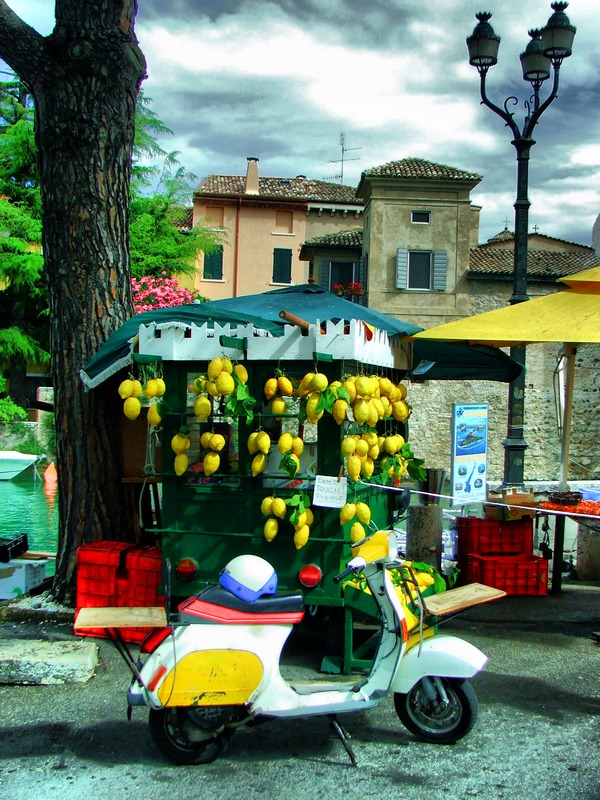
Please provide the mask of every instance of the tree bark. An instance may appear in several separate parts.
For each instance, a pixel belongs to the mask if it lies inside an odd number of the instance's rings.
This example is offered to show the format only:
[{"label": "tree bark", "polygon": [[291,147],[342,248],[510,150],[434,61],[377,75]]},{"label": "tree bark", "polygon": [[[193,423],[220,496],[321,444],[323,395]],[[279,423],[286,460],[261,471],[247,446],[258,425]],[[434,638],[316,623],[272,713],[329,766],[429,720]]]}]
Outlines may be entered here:
[{"label": "tree bark", "polygon": [[72,601],[76,550],[81,543],[104,539],[129,539],[132,524],[121,481],[121,456],[115,387],[109,385],[86,394],[79,373],[103,342],[132,314],[128,245],[130,175],[137,93],[145,74],[145,61],[133,32],[137,3],[132,0],[55,0],[56,27],[51,35],[44,38],[24,23],[0,0],[0,53],[28,87],[35,101],[36,132],[42,200],[43,248],[50,309],[50,337],[56,425],[59,514],[59,542],[54,592],[63,603]]}]

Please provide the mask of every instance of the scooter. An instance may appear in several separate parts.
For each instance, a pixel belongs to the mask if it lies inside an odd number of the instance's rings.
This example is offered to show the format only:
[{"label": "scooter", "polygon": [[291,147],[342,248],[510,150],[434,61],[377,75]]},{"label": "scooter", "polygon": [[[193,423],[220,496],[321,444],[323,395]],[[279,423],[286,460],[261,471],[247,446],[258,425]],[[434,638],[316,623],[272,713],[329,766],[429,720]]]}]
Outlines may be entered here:
[{"label": "scooter", "polygon": [[266,720],[326,716],[355,766],[356,759],[347,734],[338,721],[338,715],[370,710],[391,694],[398,717],[410,732],[430,743],[452,743],[464,737],[476,723],[478,708],[476,695],[468,680],[484,668],[488,658],[470,643],[421,624],[416,633],[409,635],[405,613],[387,570],[402,565],[393,531],[379,532],[357,544],[346,569],[334,578],[336,584],[357,573],[362,573],[379,610],[381,630],[370,673],[343,680],[285,681],[280,672],[281,651],[293,628],[304,616],[304,601],[301,592],[276,592],[276,575],[268,562],[256,556],[238,556],[227,565],[217,584],[208,586],[179,605],[177,622],[152,632],[140,646],[140,660],[131,667],[134,674],[128,693],[129,717],[133,706],[149,706],[149,730],[158,749],[175,762],[186,764],[209,763],[225,752],[237,728]]}]

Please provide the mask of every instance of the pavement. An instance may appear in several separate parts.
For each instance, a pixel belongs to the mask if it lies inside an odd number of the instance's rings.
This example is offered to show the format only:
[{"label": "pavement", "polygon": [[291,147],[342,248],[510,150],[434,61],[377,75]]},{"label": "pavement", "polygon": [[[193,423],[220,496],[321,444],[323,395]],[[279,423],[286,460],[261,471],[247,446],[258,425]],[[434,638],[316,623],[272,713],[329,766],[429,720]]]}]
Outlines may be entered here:
[{"label": "pavement", "polygon": [[[479,698],[479,719],[471,734],[453,746],[437,746],[417,741],[400,723],[389,700],[369,712],[344,717],[359,764],[353,769],[342,746],[322,718],[277,722],[237,732],[227,753],[212,764],[194,767],[177,766],[165,760],[150,741],[145,708],[134,709],[131,723],[126,719],[126,693],[130,672],[111,644],[104,640],[84,640],[97,647],[98,662],[90,679],[71,683],[35,685],[0,685],[0,778],[3,795],[14,800],[78,800],[89,795],[98,800],[132,797],[237,800],[324,800],[350,794],[363,800],[434,798],[496,800],[600,800],[600,643],[600,583],[566,582],[560,595],[543,597],[509,597],[467,610],[444,624],[445,631],[472,642],[489,656],[487,668],[471,682]],[[50,644],[81,642],[73,635],[71,619],[60,610],[50,613],[43,602],[37,609],[0,606],[0,639],[29,651],[36,640]],[[322,655],[304,641],[291,641],[286,650],[282,673],[298,668],[308,674],[316,670]]]}]

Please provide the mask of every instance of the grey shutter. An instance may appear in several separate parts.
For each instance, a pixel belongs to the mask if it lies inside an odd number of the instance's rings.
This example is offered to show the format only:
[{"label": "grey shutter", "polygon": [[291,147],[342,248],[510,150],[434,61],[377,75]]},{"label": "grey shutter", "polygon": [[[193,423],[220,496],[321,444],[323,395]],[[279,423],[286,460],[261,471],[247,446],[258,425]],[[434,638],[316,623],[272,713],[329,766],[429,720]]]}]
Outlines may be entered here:
[{"label": "grey shutter", "polygon": [[330,276],[331,270],[329,261],[322,260],[320,263],[319,272],[319,285],[327,290],[331,290],[330,281]]},{"label": "grey shutter", "polygon": [[396,288],[401,289],[407,289],[408,264],[408,250],[406,249],[398,248],[396,258]]},{"label": "grey shutter", "polygon": [[358,260],[356,268],[356,280],[362,285],[364,294],[354,297],[358,305],[367,306],[368,289],[367,255],[361,255]]},{"label": "grey shutter", "polygon": [[445,291],[447,278],[447,268],[448,262],[447,255],[447,251],[443,250],[436,250],[433,254],[433,291]]}]

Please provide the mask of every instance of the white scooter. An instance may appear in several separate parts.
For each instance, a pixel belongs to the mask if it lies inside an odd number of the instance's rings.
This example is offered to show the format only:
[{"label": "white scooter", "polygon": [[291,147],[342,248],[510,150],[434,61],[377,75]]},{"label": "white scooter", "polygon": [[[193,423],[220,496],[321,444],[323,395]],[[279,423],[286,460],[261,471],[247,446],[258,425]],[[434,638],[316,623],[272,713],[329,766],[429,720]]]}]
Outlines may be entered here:
[{"label": "white scooter", "polygon": [[149,721],[153,741],[162,752],[177,763],[194,764],[209,763],[225,752],[237,727],[267,719],[327,716],[355,766],[356,760],[346,733],[338,722],[337,715],[371,709],[392,693],[397,716],[410,731],[427,742],[452,743],[466,735],[475,723],[478,709],[476,695],[468,681],[486,665],[487,657],[474,646],[453,636],[438,634],[436,628],[427,628],[409,636],[405,614],[387,570],[400,565],[394,532],[379,532],[354,548],[355,556],[347,563],[347,569],[334,579],[338,583],[353,573],[362,572],[380,611],[381,633],[369,675],[334,681],[286,682],[280,672],[280,655],[293,626],[303,618],[304,602],[300,592],[276,592],[276,577],[272,567],[258,556],[239,556],[228,564],[217,585],[211,585],[180,604],[177,623],[151,633],[139,647],[146,660],[130,664],[134,675],[128,694],[129,714],[132,706],[150,706]]}]

